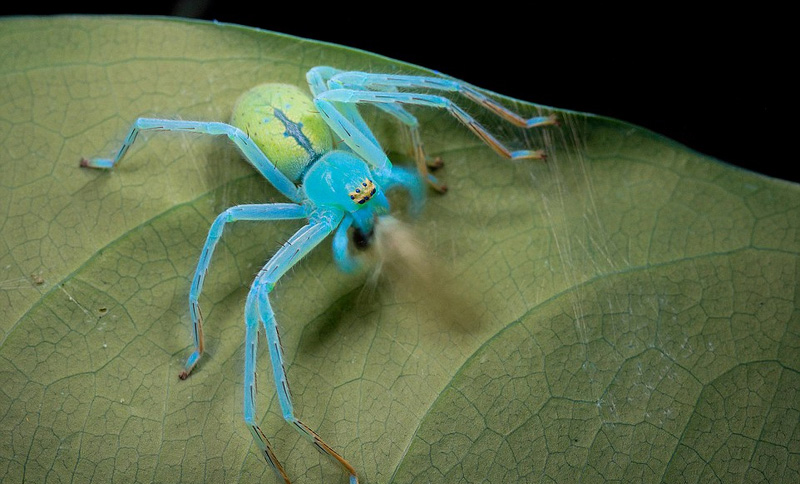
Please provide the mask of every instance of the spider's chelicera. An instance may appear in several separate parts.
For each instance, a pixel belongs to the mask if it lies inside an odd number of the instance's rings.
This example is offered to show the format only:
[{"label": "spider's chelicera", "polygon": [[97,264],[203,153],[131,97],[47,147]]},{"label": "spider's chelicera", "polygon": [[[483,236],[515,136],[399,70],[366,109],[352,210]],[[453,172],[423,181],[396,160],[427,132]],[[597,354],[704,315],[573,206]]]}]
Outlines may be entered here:
[{"label": "spider's chelicera", "polygon": [[[175,131],[227,136],[240,150],[248,162],[291,202],[241,205],[230,208],[217,216],[210,229],[191,285],[189,299],[194,348],[179,376],[186,379],[204,352],[203,323],[198,301],[212,256],[226,223],[243,220],[262,221],[301,219],[308,221],[272,257],[254,279],[245,303],[245,329],[244,418],[258,447],[281,481],[291,482],[256,420],[256,353],[259,322],[265,330],[278,398],[284,419],[349,473],[351,484],[359,482],[354,468],[297,417],[293,408],[276,321],[268,297],[280,277],[324,239],[333,233],[333,256],[340,269],[351,272],[359,268],[359,258],[349,252],[348,232],[352,232],[355,247],[368,247],[376,224],[390,211],[386,190],[403,189],[411,196],[410,210],[417,215],[425,202],[425,183],[441,193],[447,190],[428,170],[438,165],[425,155],[416,119],[405,106],[425,106],[446,110],[498,153],[512,159],[545,157],[542,150],[512,151],[450,99],[434,92],[447,92],[461,95],[510,123],[525,128],[556,124],[554,116],[523,118],[467,84],[452,79],[342,71],[329,67],[315,67],[306,74],[313,100],[293,84],[262,84],[240,96],[230,123],[139,118],[134,123],[114,159],[82,159],[81,167],[111,169],[122,159],[140,131]],[[417,171],[393,166],[357,109],[359,104],[371,104],[397,119],[410,130]],[[342,141],[335,144],[331,132]]]}]

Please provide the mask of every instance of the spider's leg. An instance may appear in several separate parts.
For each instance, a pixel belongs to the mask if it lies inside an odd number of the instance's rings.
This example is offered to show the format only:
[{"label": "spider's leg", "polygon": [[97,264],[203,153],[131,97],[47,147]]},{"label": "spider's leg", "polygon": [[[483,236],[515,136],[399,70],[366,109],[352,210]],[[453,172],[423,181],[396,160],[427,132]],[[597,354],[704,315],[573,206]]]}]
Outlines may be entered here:
[{"label": "spider's leg", "polygon": [[[352,112],[361,119],[354,104],[340,103],[332,103],[317,97],[314,102],[328,125],[345,143],[350,149],[374,167],[374,173],[379,177],[386,177],[391,178],[391,173],[395,169],[365,123],[361,122],[365,130],[360,129],[357,123],[352,121]],[[432,185],[439,188],[439,182],[425,169],[419,169],[420,173]],[[336,90],[323,92],[321,96],[343,92]],[[440,190],[446,189],[442,185]]]},{"label": "spider's leg", "polygon": [[[314,97],[323,92],[330,90],[328,80],[334,75],[342,71],[331,67],[318,66],[309,70],[306,76],[310,91]],[[360,114],[356,106],[352,105],[341,105],[336,107],[342,115],[349,121],[350,125],[365,136],[376,146],[380,147],[380,144]]]},{"label": "spider's leg", "polygon": [[[429,168],[437,168],[441,166],[441,161],[429,162],[425,154],[421,137],[419,133],[419,124],[416,118],[400,106],[383,104],[378,106],[382,110],[393,116],[406,125],[409,130],[415,159],[418,171],[421,177],[427,180],[431,187],[442,193],[446,191],[446,186],[440,183],[430,172]],[[328,81],[342,71],[331,67],[323,66],[318,66],[310,69],[306,76],[311,92],[315,97],[329,90],[343,88],[339,84],[329,86]],[[368,126],[361,116],[356,106],[352,104],[341,104],[334,107],[350,122],[355,129],[368,136],[374,145],[381,146]]]},{"label": "spider's leg", "polygon": [[[253,305],[257,307],[258,316],[265,328],[275,383],[283,418],[319,449],[338,463],[349,473],[351,484],[358,483],[355,469],[339,454],[326,443],[310,428],[296,417],[293,407],[284,364],[283,352],[273,311],[269,302],[269,295],[279,278],[300,259],[332,232],[343,216],[339,214],[334,217],[309,224],[298,231],[272,258],[261,271],[248,296],[248,312]],[[250,390],[246,389],[246,401],[248,401]],[[254,406],[253,399],[245,406]],[[247,326],[254,324],[252,320],[248,319]]]},{"label": "spider's leg", "polygon": [[[363,130],[366,125],[357,113],[356,106],[345,103],[336,103],[336,105],[322,97],[339,91],[326,91],[315,98],[314,103],[328,125],[334,133],[340,137],[349,148],[373,167],[375,172],[391,170],[392,164],[369,129]],[[354,121],[353,115],[354,111],[360,121]]]},{"label": "spider's leg", "polygon": [[413,115],[400,106],[393,104],[378,104],[377,107],[396,118],[408,128],[410,134],[414,157],[418,173],[434,189],[441,193],[448,191],[446,186],[438,181],[435,176],[430,173],[430,169],[438,168],[442,166],[442,162],[438,159],[431,162],[426,155],[419,129],[419,122]]},{"label": "spider's leg", "polygon": [[391,171],[385,172],[377,175],[379,184],[386,192],[395,188],[402,188],[410,195],[409,210],[410,214],[415,217],[419,216],[424,206],[426,192],[419,176],[412,170],[396,166]]},{"label": "spider's leg", "polygon": [[98,158],[81,160],[81,166],[93,168],[111,169],[121,160],[135,140],[140,131],[158,131],[189,132],[210,135],[224,135],[231,139],[247,160],[252,165],[277,189],[288,198],[295,202],[302,202],[303,198],[295,184],[275,167],[273,163],[268,159],[247,134],[235,127],[226,123],[212,122],[172,120],[148,118],[138,118],[131,127],[122,145],[113,159]]},{"label": "spider's leg", "polygon": [[225,223],[239,221],[260,221],[279,220],[302,219],[308,216],[306,209],[300,205],[285,203],[270,204],[242,205],[229,208],[216,217],[208,233],[192,282],[189,295],[189,303],[192,327],[194,350],[187,360],[184,368],[178,376],[182,379],[186,379],[200,358],[204,350],[203,323],[198,301],[214,250],[223,233]]},{"label": "spider's leg", "polygon": [[431,90],[458,93],[498,116],[515,125],[524,128],[529,128],[557,124],[555,115],[526,118],[507,108],[493,99],[485,95],[478,89],[462,81],[433,77],[406,75],[378,74],[359,72],[339,72],[331,75],[332,81],[340,84],[344,88],[380,91],[393,90],[398,88]]},{"label": "spider's leg", "polygon": [[323,92],[329,90],[328,81],[334,76],[342,72],[341,70],[327,66],[316,66],[309,70],[305,76],[311,92],[314,97]]},{"label": "spider's leg", "polygon": [[393,104],[379,104],[377,107],[396,118],[401,122],[406,125],[410,132],[415,157],[419,163],[423,163],[426,168],[434,169],[442,167],[442,162],[438,159],[430,161],[425,153],[421,137],[419,133],[419,123],[416,117],[400,106]]},{"label": "spider's leg", "polygon": [[347,215],[334,233],[333,242],[333,253],[335,262],[343,272],[352,273],[359,269],[361,265],[359,260],[350,255],[348,248],[349,246],[348,229],[352,226],[353,219]]},{"label": "spider's leg", "polygon": [[[327,91],[321,94],[315,99],[315,103],[321,110],[323,105],[332,107],[342,104],[404,104],[425,106],[447,110],[452,115],[499,154],[510,159],[545,159],[545,154],[543,150],[520,150],[512,151],[502,143],[483,126],[451,100],[442,96],[418,93],[392,92],[378,92],[340,89]],[[332,129],[339,134],[335,125],[329,123]]]},{"label": "spider's leg", "polygon": [[262,455],[274,470],[279,481],[290,484],[290,480],[275,454],[271,445],[266,436],[260,428],[255,417],[256,408],[257,382],[256,362],[258,338],[258,318],[254,294],[251,289],[245,308],[245,321],[246,325],[245,346],[244,398],[244,419]]}]

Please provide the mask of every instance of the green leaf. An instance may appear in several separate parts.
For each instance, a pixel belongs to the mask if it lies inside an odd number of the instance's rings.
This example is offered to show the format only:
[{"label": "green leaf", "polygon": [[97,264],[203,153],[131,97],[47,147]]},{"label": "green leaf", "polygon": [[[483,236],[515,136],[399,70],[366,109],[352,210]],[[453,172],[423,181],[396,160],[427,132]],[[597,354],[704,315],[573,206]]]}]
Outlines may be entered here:
[{"label": "green leaf", "polygon": [[[398,282],[363,288],[363,278],[339,273],[326,243],[281,280],[273,296],[296,408],[302,419],[356,467],[363,482],[676,482],[800,482],[800,319],[798,315],[800,220],[799,186],[729,167],[632,125],[577,113],[559,113],[563,126],[525,133],[491,124],[506,139],[548,149],[548,163],[503,161],[446,113],[420,112],[428,151],[446,159],[440,175],[451,191],[431,197],[416,227],[439,262],[442,293],[410,291]],[[281,199],[222,139],[160,134],[142,137],[120,167],[108,173],[78,168],[81,156],[110,156],[137,115],[226,121],[237,95],[258,82],[279,81],[303,86],[306,69],[319,64],[378,72],[424,72],[371,54],[235,26],[151,19],[54,18],[2,20],[0,31],[0,168],[0,479],[4,482],[274,482],[272,472],[258,455],[242,418],[243,302],[254,273],[300,224],[237,224],[227,231],[213,262],[202,298],[208,352],[188,381],[176,378],[191,348],[187,299],[190,278],[211,220],[229,205]],[[343,472],[281,420],[265,352],[260,352],[259,416],[280,460],[296,482],[346,482]],[[375,114],[380,139],[393,151],[405,148],[398,126]],[[530,114],[535,106],[505,99],[510,106]],[[447,299],[445,311],[432,302]]]}]

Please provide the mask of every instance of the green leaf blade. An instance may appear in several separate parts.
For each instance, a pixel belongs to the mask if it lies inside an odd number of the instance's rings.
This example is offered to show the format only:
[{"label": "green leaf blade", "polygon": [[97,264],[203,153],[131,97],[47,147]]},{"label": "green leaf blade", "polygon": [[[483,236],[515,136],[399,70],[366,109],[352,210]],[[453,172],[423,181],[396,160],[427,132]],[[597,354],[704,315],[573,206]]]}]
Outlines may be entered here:
[{"label": "green leaf blade", "polygon": [[[431,196],[417,229],[442,264],[441,294],[423,295],[393,284],[363,289],[363,279],[338,273],[326,242],[281,281],[272,297],[286,355],[292,392],[299,415],[358,469],[363,482],[721,481],[797,482],[800,471],[798,267],[800,216],[798,186],[732,168],[633,125],[577,113],[561,113],[562,127],[525,134],[493,124],[508,139],[548,150],[548,162],[506,163],[446,114],[419,112],[427,148],[447,161],[441,176],[451,188],[446,196]],[[228,229],[212,264],[202,298],[208,350],[196,372],[183,383],[176,377],[191,347],[187,301],[190,279],[209,226],[217,213],[234,204],[284,200],[222,140],[156,134],[141,138],[121,166],[107,173],[78,168],[80,157],[111,154],[137,115],[226,121],[237,95],[258,82],[303,83],[307,68],[321,64],[379,72],[418,72],[414,68],[362,52],[234,26],[150,19],[55,18],[3,20],[0,35],[2,178],[0,182],[0,310],[0,479],[11,482],[268,482],[275,477],[256,452],[242,418],[243,302],[254,273],[300,225],[240,223]],[[346,482],[342,472],[282,421],[263,348],[259,357],[259,416],[289,475],[298,482]],[[396,126],[375,116],[377,135],[389,150],[405,150]],[[435,305],[450,289],[458,297],[445,314]],[[505,100],[524,112],[536,112],[534,105]]]}]

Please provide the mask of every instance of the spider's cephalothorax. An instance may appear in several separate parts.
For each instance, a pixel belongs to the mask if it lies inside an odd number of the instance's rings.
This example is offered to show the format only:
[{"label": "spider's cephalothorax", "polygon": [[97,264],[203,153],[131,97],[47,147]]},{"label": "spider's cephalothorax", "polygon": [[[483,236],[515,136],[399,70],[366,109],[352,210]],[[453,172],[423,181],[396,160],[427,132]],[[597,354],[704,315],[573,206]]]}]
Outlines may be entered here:
[{"label": "spider's cephalothorax", "polygon": [[371,180],[379,177],[370,171],[368,166],[360,158],[349,152],[336,150],[326,154],[310,167],[303,179],[303,186],[308,199],[318,205],[331,205],[350,213],[366,210],[378,215],[388,212],[389,206],[380,182]]},{"label": "spider's cephalothorax", "polygon": [[[397,187],[410,193],[410,211],[418,215],[424,202],[424,181],[441,193],[447,189],[428,172],[430,166],[423,148],[416,118],[405,109],[409,104],[446,110],[501,155],[514,159],[544,157],[542,150],[510,150],[452,100],[435,93],[444,92],[461,95],[509,123],[525,128],[554,124],[554,116],[522,117],[462,81],[441,78],[349,72],[323,66],[311,69],[306,76],[313,100],[297,87],[284,84],[263,84],[244,93],[237,102],[230,123],[138,118],[114,158],[81,159],[81,167],[111,169],[121,160],[140,132],[155,130],[228,136],[249,163],[292,203],[269,203],[241,205],[227,209],[217,217],[211,226],[188,293],[194,348],[179,376],[184,380],[195,367],[204,351],[203,325],[198,301],[212,256],[227,223],[242,220],[266,221],[295,219],[308,221],[269,260],[252,284],[245,303],[245,327],[244,418],[258,448],[281,481],[290,481],[258,423],[256,412],[256,354],[259,326],[265,331],[278,399],[284,419],[308,440],[347,470],[351,484],[358,483],[355,469],[294,414],[278,329],[268,296],[285,272],[332,233],[334,260],[345,272],[357,269],[361,263],[349,250],[348,232],[352,232],[355,246],[365,249],[373,240],[377,220],[390,212],[385,192]],[[359,112],[359,104],[373,104],[405,125],[411,134],[412,150],[416,159],[416,171],[393,166]]]}]

